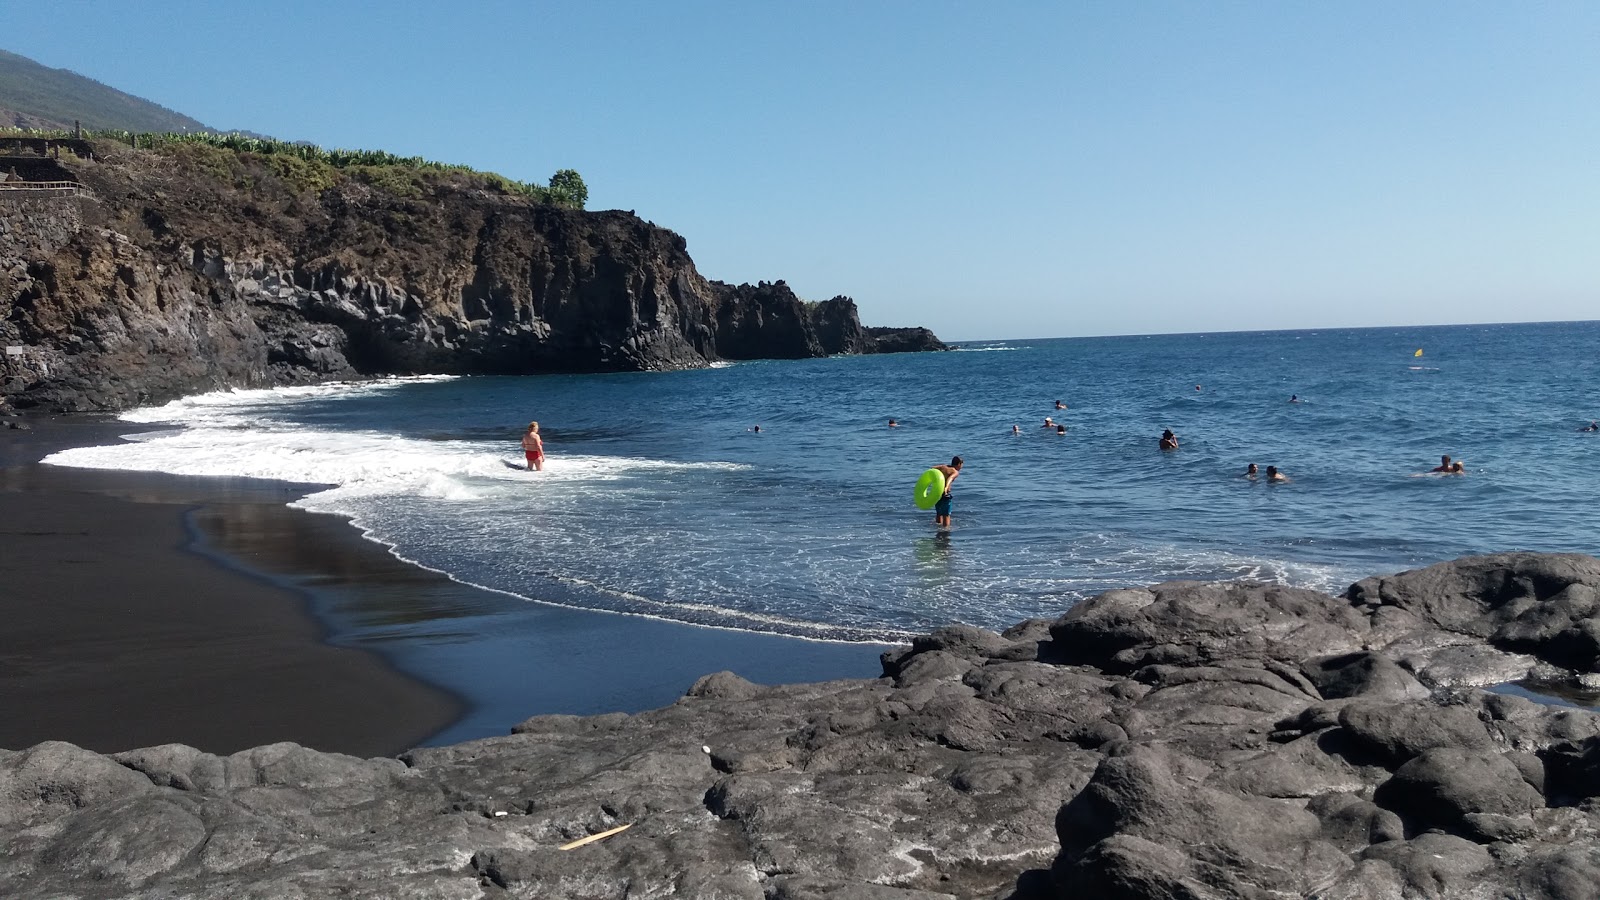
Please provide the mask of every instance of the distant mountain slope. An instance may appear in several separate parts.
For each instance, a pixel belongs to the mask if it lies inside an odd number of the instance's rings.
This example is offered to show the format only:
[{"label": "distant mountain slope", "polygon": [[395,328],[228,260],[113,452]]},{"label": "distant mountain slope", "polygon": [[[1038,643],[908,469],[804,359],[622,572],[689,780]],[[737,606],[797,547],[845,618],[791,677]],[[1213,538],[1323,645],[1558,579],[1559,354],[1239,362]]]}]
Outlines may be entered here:
[{"label": "distant mountain slope", "polygon": [[49,128],[71,128],[76,119],[86,129],[98,129],[165,132],[213,130],[198,121],[151,102],[119,91],[94,80],[64,69],[53,69],[16,54],[0,50],[0,127]]}]

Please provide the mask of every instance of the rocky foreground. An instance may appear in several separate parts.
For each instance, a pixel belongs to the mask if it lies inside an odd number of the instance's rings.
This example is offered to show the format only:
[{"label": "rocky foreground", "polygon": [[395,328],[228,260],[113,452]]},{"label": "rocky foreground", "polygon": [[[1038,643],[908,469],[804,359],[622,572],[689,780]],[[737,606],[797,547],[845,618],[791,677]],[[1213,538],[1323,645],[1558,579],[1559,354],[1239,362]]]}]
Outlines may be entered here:
[{"label": "rocky foreground", "polygon": [[[1027,621],[1000,635],[968,627],[945,628],[885,656],[882,679],[762,688],[725,672],[705,677],[674,706],[638,715],[534,717],[503,737],[367,761],[280,743],[220,758],[177,744],[103,756],[58,742],[0,755],[0,897],[696,898],[878,900],[947,897],[1042,898],[1595,898],[1600,891],[1600,716],[1478,689],[1529,675],[1585,681],[1600,672],[1600,559],[1576,555],[1497,554],[1359,582],[1340,597],[1270,585],[1181,582],[1105,593],[1056,619]],[[625,824],[628,831],[566,852],[560,845]]]}]

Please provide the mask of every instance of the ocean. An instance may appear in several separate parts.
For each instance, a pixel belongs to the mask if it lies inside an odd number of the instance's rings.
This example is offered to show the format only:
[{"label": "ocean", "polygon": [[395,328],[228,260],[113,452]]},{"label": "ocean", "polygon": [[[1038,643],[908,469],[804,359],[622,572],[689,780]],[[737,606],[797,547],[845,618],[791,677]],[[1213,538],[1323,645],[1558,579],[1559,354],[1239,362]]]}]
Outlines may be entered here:
[{"label": "ocean", "polygon": [[[1053,617],[1104,589],[1182,579],[1256,579],[1338,593],[1354,580],[1481,552],[1517,549],[1600,553],[1600,435],[1578,429],[1600,415],[1600,322],[1581,322],[996,341],[960,344],[954,352],[735,363],[686,372],[518,377],[430,377],[201,395],[123,415],[143,427],[123,446],[68,449],[45,460],[57,465],[324,484],[293,505],[341,516],[402,559],[527,601],[825,641],[893,641],[954,621],[1000,629],[1030,617]],[[911,502],[918,474],[959,454],[965,459],[949,530]],[[539,420],[548,456],[545,472],[524,472],[518,439],[529,420]],[[1242,477],[1248,463],[1276,466],[1292,479],[1279,485]],[[1464,476],[1429,475],[1442,453],[1465,462]],[[1181,441],[1178,451],[1159,451],[1158,436],[1170,427]],[[1042,426],[1046,416],[1066,425],[1064,436]]]}]

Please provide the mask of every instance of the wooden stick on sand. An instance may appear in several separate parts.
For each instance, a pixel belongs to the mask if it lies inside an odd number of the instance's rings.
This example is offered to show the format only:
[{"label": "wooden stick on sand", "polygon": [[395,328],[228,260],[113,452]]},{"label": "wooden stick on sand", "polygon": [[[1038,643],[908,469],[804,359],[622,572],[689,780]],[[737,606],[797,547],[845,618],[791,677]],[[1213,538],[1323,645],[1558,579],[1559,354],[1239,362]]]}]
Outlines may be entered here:
[{"label": "wooden stick on sand", "polygon": [[569,850],[602,840],[619,833],[630,828],[632,823],[628,823],[617,827],[582,838],[560,846],[560,850]]}]

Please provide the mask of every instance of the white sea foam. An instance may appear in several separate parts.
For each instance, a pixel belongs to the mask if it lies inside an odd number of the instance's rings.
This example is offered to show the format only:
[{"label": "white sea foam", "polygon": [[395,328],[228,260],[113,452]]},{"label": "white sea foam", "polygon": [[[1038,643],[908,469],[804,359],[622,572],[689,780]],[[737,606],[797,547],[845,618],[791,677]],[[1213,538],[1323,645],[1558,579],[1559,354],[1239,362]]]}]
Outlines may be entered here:
[{"label": "white sea foam", "polygon": [[[470,499],[479,495],[459,489],[463,479],[491,482],[528,481],[520,460],[508,455],[508,441],[429,441],[372,432],[333,432],[298,429],[246,429],[212,426],[130,435],[131,442],[114,446],[69,448],[44,458],[46,464],[83,468],[162,472],[175,475],[217,477],[255,477],[302,483],[337,485],[349,496],[406,492],[448,499]],[[741,469],[741,464],[716,462],[688,463],[636,458],[552,455],[539,477],[546,481],[604,480],[646,470],[663,471],[688,468]],[[440,478],[452,480],[452,486],[441,485]]]},{"label": "white sea foam", "polygon": [[1251,580],[1324,591],[1338,590],[1348,583],[1347,575],[1336,566],[1296,562],[1244,554],[1217,548],[1191,548],[1165,543],[1127,543],[1127,538],[1098,535],[1074,549],[1086,576],[1084,582],[1098,582],[1101,590],[1114,586],[1136,585],[1150,580],[1153,574],[1164,580]]},{"label": "white sea foam", "polygon": [[[351,501],[388,495],[409,495],[445,502],[478,500],[530,482],[515,441],[426,440],[370,431],[330,431],[275,420],[263,412],[312,400],[359,395],[420,382],[448,380],[455,376],[431,376],[368,382],[209,393],[127,412],[119,418],[132,423],[177,425],[181,427],[126,435],[127,444],[70,448],[42,459],[45,464],[82,468],[157,472],[176,475],[225,478],[248,477],[331,486],[294,504],[315,511],[349,514],[356,510]],[[640,473],[690,469],[743,469],[741,464],[717,462],[676,462],[644,458],[552,454],[536,479],[543,485],[608,481]]]},{"label": "white sea foam", "polygon": [[[615,501],[625,495],[601,484],[643,476],[647,483],[670,484],[670,473],[683,470],[740,471],[750,467],[732,462],[687,462],[551,452],[541,473],[528,473],[514,441],[426,440],[370,431],[328,431],[256,420],[260,408],[329,396],[330,390],[293,389],[204,395],[124,416],[140,423],[184,423],[185,427],[129,434],[127,444],[65,449],[42,460],[49,465],[223,478],[252,477],[326,486],[289,504],[308,511],[349,516],[365,536],[390,548],[399,558],[427,566],[399,552],[396,540],[412,547],[419,538],[436,548],[464,543],[490,545],[496,529],[520,528],[518,512],[534,502],[549,515],[560,515],[564,506],[590,509],[600,489]],[[544,577],[615,598],[593,605],[613,611],[747,630],[784,632],[814,638],[864,639],[872,635],[806,622],[721,609],[711,604],[692,606],[674,614],[673,605],[548,572]],[[582,550],[593,553],[598,535],[584,535],[581,529],[561,529]],[[465,578],[451,566],[437,570],[470,584],[504,590],[507,585]],[[512,594],[532,598],[531,586],[518,581]]]},{"label": "white sea foam", "polygon": [[889,628],[865,628],[844,626],[704,603],[678,601],[664,602],[630,592],[615,589],[583,579],[570,576],[555,576],[560,582],[610,597],[617,601],[608,611],[738,630],[784,634],[792,637],[839,642],[892,642],[909,639],[913,632]]},{"label": "white sea foam", "polygon": [[181,398],[160,406],[143,407],[127,411],[119,415],[121,421],[150,424],[203,422],[214,425],[227,418],[263,408],[296,402],[338,396],[355,396],[423,383],[451,381],[459,377],[448,375],[427,375],[423,376],[397,377],[357,382],[335,382],[312,385],[257,389],[244,389],[220,391]]}]

